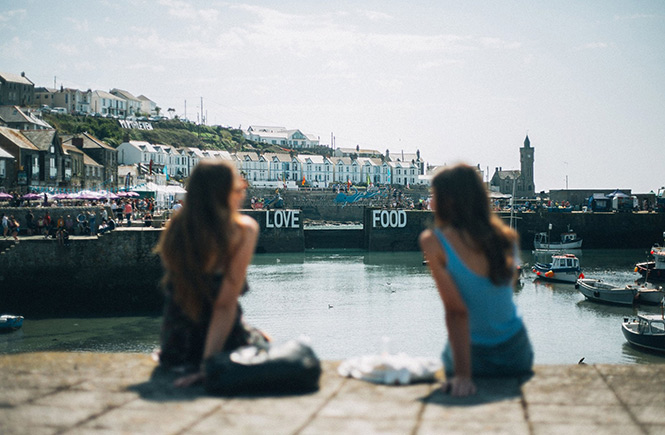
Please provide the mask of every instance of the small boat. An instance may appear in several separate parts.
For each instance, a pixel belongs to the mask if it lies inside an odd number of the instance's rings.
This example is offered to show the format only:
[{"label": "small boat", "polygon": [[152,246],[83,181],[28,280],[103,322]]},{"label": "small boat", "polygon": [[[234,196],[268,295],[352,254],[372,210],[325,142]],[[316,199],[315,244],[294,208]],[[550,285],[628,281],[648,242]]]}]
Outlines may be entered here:
[{"label": "small boat", "polygon": [[0,316],[0,333],[11,332],[17,330],[22,326],[24,318],[23,316],[5,314]]},{"label": "small boat", "polygon": [[655,261],[649,261],[636,264],[634,270],[644,277],[648,282],[649,280],[656,281],[665,281],[665,250],[659,247],[657,250],[654,246],[651,251]]},{"label": "small boat", "polygon": [[581,271],[579,260],[574,254],[561,254],[557,255],[552,255],[552,263],[535,263],[532,270],[538,278],[546,280],[563,282],[574,283],[580,278],[584,277]]},{"label": "small boat", "polygon": [[638,314],[637,318],[624,318],[622,325],[622,332],[627,341],[632,345],[638,347],[661,352],[665,352],[665,322],[663,315],[647,314]]},{"label": "small boat", "polygon": [[660,304],[665,296],[665,292],[660,286],[656,287],[650,287],[646,284],[639,285],[631,284],[620,286],[604,282],[598,279],[583,278],[576,281],[575,287],[589,300],[611,304],[624,305],[645,304],[656,305]]},{"label": "small boat", "polygon": [[550,236],[548,232],[541,232],[534,235],[534,248],[537,250],[561,250],[580,249],[582,245],[583,239],[578,237],[577,233],[569,229],[568,231],[560,235],[560,241],[556,242],[550,242]]}]

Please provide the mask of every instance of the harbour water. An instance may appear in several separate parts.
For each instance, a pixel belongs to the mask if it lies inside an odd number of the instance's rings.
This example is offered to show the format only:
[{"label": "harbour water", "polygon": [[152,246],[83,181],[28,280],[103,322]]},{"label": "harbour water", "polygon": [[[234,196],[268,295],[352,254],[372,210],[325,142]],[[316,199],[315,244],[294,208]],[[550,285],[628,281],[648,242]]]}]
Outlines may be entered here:
[{"label": "harbour water", "polygon": [[[438,358],[446,338],[442,306],[435,287],[419,252],[320,251],[314,250],[295,254],[262,254],[255,256],[248,274],[250,290],[241,300],[248,322],[266,331],[278,342],[307,335],[320,358],[330,360],[389,351]],[[533,341],[537,364],[575,364],[583,357],[587,363],[638,364],[665,363],[665,356],[639,351],[625,343],[620,327],[623,317],[642,312],[659,313],[661,308],[647,306],[625,307],[603,305],[587,301],[571,284],[546,283],[538,281],[526,266],[521,286],[515,291],[515,300]],[[158,347],[160,315],[97,318],[26,319],[22,330],[0,336],[0,353],[43,351],[149,352]],[[579,254],[584,276],[619,284],[630,283],[640,277],[632,270],[635,262],[644,261],[647,255],[644,250],[584,250]],[[532,264],[537,259],[531,251],[522,251],[524,265]]]}]

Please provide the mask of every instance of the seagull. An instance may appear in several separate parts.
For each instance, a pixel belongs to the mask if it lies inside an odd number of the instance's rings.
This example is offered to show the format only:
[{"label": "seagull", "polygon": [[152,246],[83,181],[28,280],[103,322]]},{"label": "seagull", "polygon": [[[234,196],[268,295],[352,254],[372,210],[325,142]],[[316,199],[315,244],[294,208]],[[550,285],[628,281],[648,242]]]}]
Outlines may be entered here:
[{"label": "seagull", "polygon": [[586,363],[584,361],[585,357],[582,357],[578,362],[579,365],[586,365]]},{"label": "seagull", "polygon": [[333,305],[329,304],[328,303],[328,307],[329,309],[333,308]]}]

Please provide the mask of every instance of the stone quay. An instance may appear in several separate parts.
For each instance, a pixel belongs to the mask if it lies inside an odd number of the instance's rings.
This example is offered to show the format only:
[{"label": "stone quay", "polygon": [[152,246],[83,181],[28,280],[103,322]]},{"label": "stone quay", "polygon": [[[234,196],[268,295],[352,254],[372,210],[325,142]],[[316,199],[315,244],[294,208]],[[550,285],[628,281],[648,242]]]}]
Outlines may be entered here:
[{"label": "stone quay", "polygon": [[207,396],[201,387],[178,389],[172,386],[173,376],[161,373],[149,355],[130,353],[40,353],[0,355],[0,433],[7,434],[260,434],[393,434],[397,435],[456,434],[508,434],[512,435],[565,434],[665,434],[665,415],[662,404],[665,400],[665,365],[607,365],[603,364],[536,366],[532,377],[526,381],[510,378],[477,380],[478,394],[468,398],[453,398],[441,392],[438,382],[399,386],[379,385],[338,376],[336,362],[322,361],[323,371],[318,392],[304,395],[219,397]]}]

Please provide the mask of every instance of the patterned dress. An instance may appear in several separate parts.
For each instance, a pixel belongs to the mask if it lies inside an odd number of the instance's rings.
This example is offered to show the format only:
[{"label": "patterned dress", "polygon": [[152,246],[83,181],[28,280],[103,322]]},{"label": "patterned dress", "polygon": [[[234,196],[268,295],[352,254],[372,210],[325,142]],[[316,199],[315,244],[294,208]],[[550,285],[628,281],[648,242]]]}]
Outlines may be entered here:
[{"label": "patterned dress", "polygon": [[[166,299],[161,332],[161,343],[160,364],[170,368],[177,368],[186,372],[198,370],[202,360],[207,332],[211,317],[211,305],[204,305],[200,321],[196,322],[188,317],[174,300],[172,290],[169,285],[166,290]],[[261,347],[267,346],[267,341],[264,335],[258,330],[244,323],[242,317],[242,309],[238,303],[237,315],[231,331],[222,350],[229,351],[245,345],[255,345]],[[223,278],[221,274],[210,280],[211,284],[218,290]],[[246,283],[243,294],[248,290]]]}]

